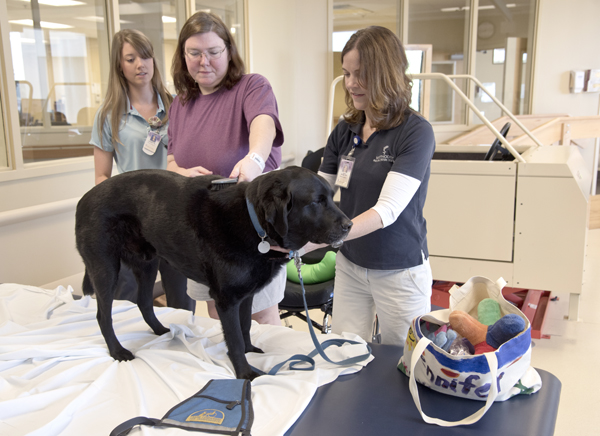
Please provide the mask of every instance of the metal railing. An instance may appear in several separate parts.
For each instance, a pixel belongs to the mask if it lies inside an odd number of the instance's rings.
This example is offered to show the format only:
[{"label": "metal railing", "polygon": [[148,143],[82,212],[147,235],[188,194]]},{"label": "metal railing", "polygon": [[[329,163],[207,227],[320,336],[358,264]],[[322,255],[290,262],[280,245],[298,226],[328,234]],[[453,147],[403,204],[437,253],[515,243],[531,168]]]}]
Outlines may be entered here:
[{"label": "metal railing", "polygon": [[[502,134],[496,128],[464,93],[454,82],[452,79],[464,79],[473,81],[479,88],[488,95],[491,99],[526,135],[530,137],[537,146],[543,146],[543,145],[495,96],[487,90],[479,80],[473,76],[469,75],[447,75],[440,73],[419,73],[410,75],[411,79],[430,80],[442,80],[455,91],[466,104],[490,130],[518,162],[525,163],[525,160]],[[328,106],[328,112],[327,135],[328,137],[332,129],[335,90],[336,84],[343,79],[343,76],[338,76],[333,81],[330,86]]]}]

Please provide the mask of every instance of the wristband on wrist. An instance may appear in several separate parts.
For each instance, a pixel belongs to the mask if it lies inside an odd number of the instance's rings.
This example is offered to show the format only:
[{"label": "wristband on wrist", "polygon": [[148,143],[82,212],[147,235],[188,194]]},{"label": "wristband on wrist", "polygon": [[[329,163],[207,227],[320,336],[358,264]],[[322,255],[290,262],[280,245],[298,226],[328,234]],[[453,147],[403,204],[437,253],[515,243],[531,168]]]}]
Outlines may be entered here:
[{"label": "wristband on wrist", "polygon": [[256,163],[259,167],[262,173],[263,170],[264,172],[265,164],[266,166],[265,162],[261,156],[254,152],[249,154],[248,153],[248,157]]}]

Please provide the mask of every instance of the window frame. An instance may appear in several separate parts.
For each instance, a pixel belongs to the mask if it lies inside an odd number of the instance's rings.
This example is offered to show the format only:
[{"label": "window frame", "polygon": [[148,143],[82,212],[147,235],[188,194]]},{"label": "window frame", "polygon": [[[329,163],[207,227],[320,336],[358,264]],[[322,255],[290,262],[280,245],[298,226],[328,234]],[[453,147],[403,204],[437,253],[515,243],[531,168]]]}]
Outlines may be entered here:
[{"label": "window frame", "polygon": [[[10,181],[89,170],[93,170],[94,166],[93,156],[76,157],[26,163],[23,158],[23,147],[18,113],[17,94],[12,76],[5,73],[13,70],[10,41],[10,26],[8,20],[8,7],[6,1],[0,0],[0,42],[4,55],[0,67],[0,109],[3,115],[1,119],[6,147],[7,166],[0,166],[0,183]],[[119,15],[119,0],[104,0],[103,5],[105,17],[105,34],[108,41],[104,41],[110,50],[111,41],[114,34],[120,30]],[[177,7],[177,32],[179,33],[185,22],[194,12],[194,0],[175,0]],[[243,51],[245,61],[248,66],[249,53],[248,0],[242,0],[244,46],[240,47]]]},{"label": "window frame", "polygon": [[[11,181],[93,169],[94,167],[93,156],[66,158],[54,160],[25,163],[23,157],[23,148],[21,136],[21,127],[19,123],[17,91],[12,76],[7,75],[6,71],[13,71],[12,52],[10,45],[10,37],[7,5],[5,1],[0,1],[0,38],[4,55],[0,64],[0,75],[3,111],[7,153],[8,157],[8,167],[0,167],[0,182]],[[106,35],[112,37],[113,33],[110,33],[110,20],[108,16],[108,7],[112,0],[105,0],[103,3],[106,16],[105,24],[107,28]]]}]

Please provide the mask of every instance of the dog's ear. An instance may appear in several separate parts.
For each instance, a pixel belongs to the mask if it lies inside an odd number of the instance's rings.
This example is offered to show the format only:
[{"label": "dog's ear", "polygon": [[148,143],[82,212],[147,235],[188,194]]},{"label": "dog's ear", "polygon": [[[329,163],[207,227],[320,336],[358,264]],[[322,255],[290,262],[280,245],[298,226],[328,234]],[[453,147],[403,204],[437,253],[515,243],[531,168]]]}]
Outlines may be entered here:
[{"label": "dog's ear", "polygon": [[265,217],[268,223],[271,224],[279,236],[283,238],[288,234],[288,215],[292,207],[293,197],[287,186],[277,183],[269,191],[268,195],[264,198],[265,208]]}]

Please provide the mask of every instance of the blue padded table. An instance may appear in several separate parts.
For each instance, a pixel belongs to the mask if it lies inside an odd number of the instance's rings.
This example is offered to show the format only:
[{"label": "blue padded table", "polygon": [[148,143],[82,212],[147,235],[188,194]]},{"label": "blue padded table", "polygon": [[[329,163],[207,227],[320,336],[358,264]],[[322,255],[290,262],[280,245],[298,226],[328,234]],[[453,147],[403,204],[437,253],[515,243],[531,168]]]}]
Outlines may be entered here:
[{"label": "blue padded table", "polygon": [[[399,434],[435,436],[470,435],[503,436],[551,436],[554,432],[562,383],[553,375],[543,370],[538,370],[542,380],[542,388],[535,394],[518,396],[503,402],[496,402],[478,423],[467,426],[443,427],[423,422],[409,391],[409,378],[395,368],[403,352],[402,347],[376,344],[371,344],[374,360],[358,373],[339,377],[336,381],[319,388],[311,402],[293,426],[286,432],[285,436],[341,435],[348,436],[367,436]],[[483,406],[484,402],[470,400],[444,395],[419,385],[419,393],[423,410],[428,416],[454,421],[464,418]]]}]

